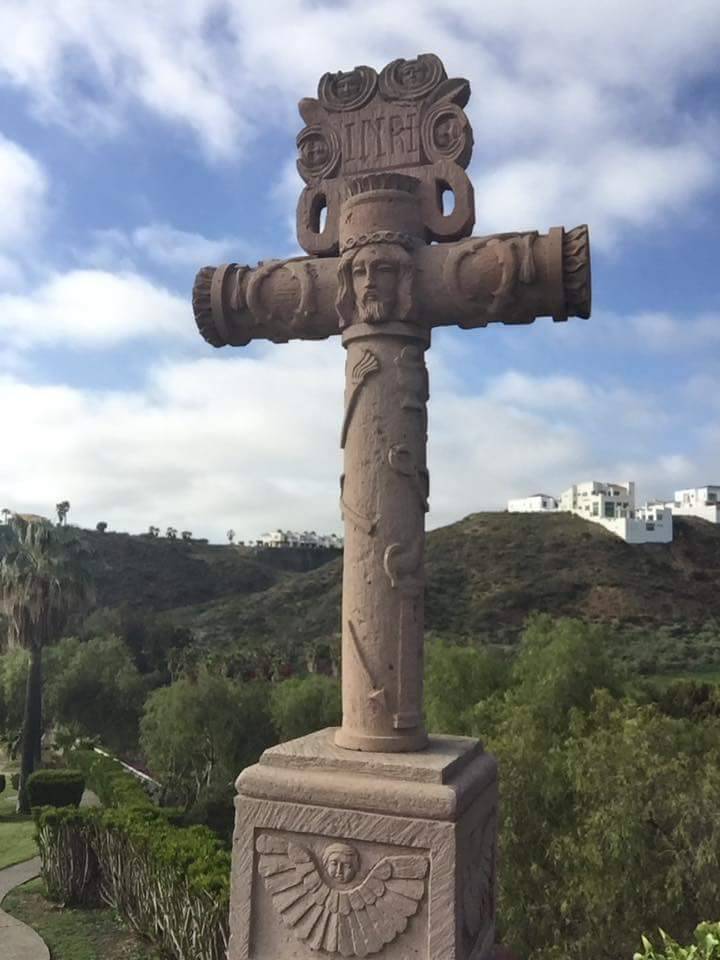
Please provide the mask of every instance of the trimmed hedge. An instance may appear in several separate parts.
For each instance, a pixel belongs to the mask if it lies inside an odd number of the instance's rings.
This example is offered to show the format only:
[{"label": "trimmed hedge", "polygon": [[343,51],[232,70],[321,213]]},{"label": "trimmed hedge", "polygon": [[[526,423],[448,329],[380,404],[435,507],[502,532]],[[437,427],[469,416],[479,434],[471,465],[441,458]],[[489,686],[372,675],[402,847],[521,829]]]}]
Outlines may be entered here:
[{"label": "trimmed hedge", "polygon": [[27,789],[31,807],[53,806],[54,807],[79,806],[85,787],[85,778],[80,770],[64,769],[41,769],[28,776]]},{"label": "trimmed hedge", "polygon": [[87,785],[98,797],[104,807],[142,807],[151,805],[151,800],[141,782],[126,770],[118,761],[89,750],[75,750],[70,753],[69,761],[83,772]]},{"label": "trimmed hedge", "polygon": [[206,827],[177,828],[159,808],[147,807],[75,810],[50,808],[35,811],[39,849],[49,897],[64,904],[96,905],[102,902],[117,911],[137,931],[174,957],[198,960],[225,960],[228,940],[230,856]]}]

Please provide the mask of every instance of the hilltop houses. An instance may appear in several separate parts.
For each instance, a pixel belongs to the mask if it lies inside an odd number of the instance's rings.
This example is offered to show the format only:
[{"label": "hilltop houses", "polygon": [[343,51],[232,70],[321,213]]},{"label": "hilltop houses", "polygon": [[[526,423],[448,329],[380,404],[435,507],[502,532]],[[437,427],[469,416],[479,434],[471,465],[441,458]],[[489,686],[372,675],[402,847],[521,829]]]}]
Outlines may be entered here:
[{"label": "hilltop houses", "polygon": [[714,523],[720,523],[720,485],[712,485],[676,491],[674,501],[651,500],[640,506],[636,505],[635,482],[629,481],[615,483],[590,480],[574,484],[562,493],[559,500],[550,494],[536,494],[528,497],[508,500],[507,511],[550,513],[558,511],[569,512],[601,525],[628,543],[671,543],[673,538],[673,516],[695,516]]},{"label": "hilltop houses", "polygon": [[714,523],[720,523],[720,485],[709,485],[702,487],[675,491],[674,500],[665,504],[675,515],[684,516],[696,516]]},{"label": "hilltop houses", "polygon": [[533,512],[550,512],[557,511],[559,506],[558,500],[554,497],[548,494],[537,493],[529,497],[508,500],[508,511],[520,513]]},{"label": "hilltop houses", "polygon": [[294,548],[317,549],[343,549],[343,539],[335,534],[325,535],[319,535],[314,531],[300,533],[292,531],[279,529],[268,533],[264,533],[256,542],[255,546],[267,548]]},{"label": "hilltop houses", "polygon": [[673,538],[672,512],[663,504],[651,503],[636,508],[634,482],[615,483],[592,481],[587,481],[572,486],[562,494],[560,509],[568,511],[599,524],[629,543],[670,543]]}]

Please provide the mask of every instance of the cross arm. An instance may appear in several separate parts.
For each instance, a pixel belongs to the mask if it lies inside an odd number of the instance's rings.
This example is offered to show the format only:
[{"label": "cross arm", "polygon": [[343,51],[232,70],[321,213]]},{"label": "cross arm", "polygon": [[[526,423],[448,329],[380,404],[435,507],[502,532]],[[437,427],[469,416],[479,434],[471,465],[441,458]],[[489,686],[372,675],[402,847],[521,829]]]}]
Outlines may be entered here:
[{"label": "cross arm", "polygon": [[[426,328],[449,325],[471,328],[485,326],[489,323],[524,324],[546,315],[560,322],[571,316],[588,317],[590,313],[590,258],[587,226],[580,226],[566,232],[561,226],[543,234],[534,231],[469,238],[458,242],[424,246],[413,253],[412,312],[408,319]],[[323,339],[342,332],[338,306],[339,277],[344,258],[303,258],[272,260],[251,268],[234,264],[203,268],[197,275],[193,291],[193,304],[196,322],[203,337],[215,347],[227,345],[242,346],[257,338],[283,343],[291,339]]]}]

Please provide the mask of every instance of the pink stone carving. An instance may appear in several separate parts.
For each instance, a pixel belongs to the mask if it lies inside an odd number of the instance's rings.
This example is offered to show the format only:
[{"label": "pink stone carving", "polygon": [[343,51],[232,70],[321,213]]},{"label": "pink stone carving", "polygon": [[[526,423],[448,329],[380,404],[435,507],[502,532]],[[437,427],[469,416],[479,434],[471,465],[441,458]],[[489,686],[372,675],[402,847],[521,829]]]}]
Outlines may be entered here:
[{"label": "pink stone carving", "polygon": [[[590,244],[586,226],[469,237],[474,223],[474,195],[467,173],[474,137],[464,110],[471,90],[467,80],[449,77],[438,56],[394,60],[379,72],[368,66],[322,75],[316,96],[299,102],[304,126],[297,138],[298,170],[305,183],[297,208],[298,242],[310,256],[264,262],[253,268],[232,263],[199,270],[193,291],[194,316],[202,336],[215,346],[340,336],[346,355],[345,408],[339,435],[344,459],[339,498],[345,526],[342,613],[342,726],[273,748],[239,777],[231,902],[230,960],[307,960],[315,952],[353,956],[382,955],[383,960],[500,960],[494,946],[497,818],[497,767],[478,741],[427,737],[423,717],[424,538],[430,484],[426,461],[428,378],[425,356],[434,327],[480,328],[492,323],[527,324],[544,315],[559,321],[591,314]],[[445,214],[442,198],[450,190],[455,197],[452,212]]]},{"label": "pink stone carving", "polygon": [[259,856],[258,870],[270,894],[280,921],[311,949],[349,957],[362,957],[378,953],[405,931],[425,894],[425,879],[428,869],[427,857],[420,855],[384,856],[370,868],[359,882],[353,883],[361,868],[359,851],[351,844],[332,842],[326,845],[322,854],[322,864],[317,863],[310,849],[274,833],[261,833],[255,843]]}]

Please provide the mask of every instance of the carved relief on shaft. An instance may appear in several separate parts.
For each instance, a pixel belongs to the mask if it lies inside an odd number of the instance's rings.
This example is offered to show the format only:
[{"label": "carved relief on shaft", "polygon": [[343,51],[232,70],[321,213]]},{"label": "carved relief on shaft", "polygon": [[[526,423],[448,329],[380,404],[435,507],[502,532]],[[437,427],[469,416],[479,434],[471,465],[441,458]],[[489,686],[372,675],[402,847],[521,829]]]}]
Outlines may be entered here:
[{"label": "carved relief on shaft", "polygon": [[380,364],[378,358],[370,350],[363,350],[361,357],[353,366],[349,378],[347,399],[341,433],[341,448],[345,447],[346,438],[359,397],[361,389],[367,378],[380,370]]},{"label": "carved relief on shaft", "polygon": [[366,682],[369,691],[367,697],[369,701],[377,704],[382,710],[386,710],[387,706],[384,687],[378,687],[371,673],[365,658],[357,632],[356,628],[352,620],[348,620],[348,626],[356,661],[360,668]]}]

